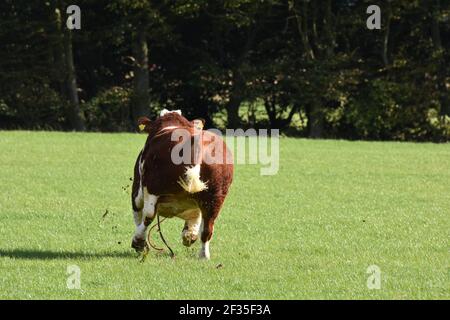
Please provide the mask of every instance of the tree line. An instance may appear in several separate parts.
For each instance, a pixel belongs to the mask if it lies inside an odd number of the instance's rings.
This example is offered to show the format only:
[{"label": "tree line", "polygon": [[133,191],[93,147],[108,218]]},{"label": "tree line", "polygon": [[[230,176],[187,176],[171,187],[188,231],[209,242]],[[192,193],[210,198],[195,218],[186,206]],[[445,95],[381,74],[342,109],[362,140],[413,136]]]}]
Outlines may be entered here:
[{"label": "tree line", "polygon": [[[0,128],[93,131],[132,131],[139,116],[155,117],[160,109],[181,109],[186,116],[206,119],[206,127],[233,128],[278,128],[286,134],[318,138],[435,141],[447,141],[450,137],[449,67],[450,11],[448,1],[432,0],[381,0],[376,2],[363,0],[218,0],[214,1],[200,0],[78,0],[74,3],[63,0],[32,1],[24,0],[3,0],[0,5]],[[66,25],[67,15],[66,8],[73,3],[81,8],[81,30],[70,30]],[[381,8],[381,29],[369,30],[366,25],[367,7],[375,3]]]}]

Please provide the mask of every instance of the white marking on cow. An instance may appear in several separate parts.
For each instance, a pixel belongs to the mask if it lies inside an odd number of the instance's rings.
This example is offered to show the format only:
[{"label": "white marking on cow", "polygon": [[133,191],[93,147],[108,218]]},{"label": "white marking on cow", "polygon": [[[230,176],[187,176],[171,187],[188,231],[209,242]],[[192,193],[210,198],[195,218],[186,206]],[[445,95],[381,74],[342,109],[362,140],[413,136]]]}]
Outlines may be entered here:
[{"label": "white marking on cow", "polygon": [[196,164],[195,166],[190,167],[186,167],[186,171],[184,177],[180,177],[178,181],[178,183],[183,189],[189,193],[194,193],[202,191],[206,189],[207,189],[207,184],[200,179],[200,164]]},{"label": "white marking on cow", "polygon": [[134,199],[135,206],[137,207],[138,211],[133,211],[135,224],[136,224],[136,227],[140,225],[142,222],[143,217],[142,210],[144,203],[144,201],[142,189],[142,180],[143,166],[145,161],[142,161],[142,150],[140,155],[138,168],[139,174],[139,184],[138,193]]},{"label": "white marking on cow", "polygon": [[135,223],[137,227],[142,221],[143,217],[142,209],[143,207],[143,202],[142,189],[143,188],[139,187],[138,194],[135,198],[134,201],[136,206],[138,210],[137,211],[133,211]]},{"label": "white marking on cow", "polygon": [[142,178],[144,170],[144,166],[145,160],[142,160],[142,154],[139,162],[139,168],[140,182],[142,182]]},{"label": "white marking on cow", "polygon": [[138,209],[142,210],[143,204],[143,199],[142,188],[140,184],[139,188],[138,193],[134,200],[135,204]]},{"label": "white marking on cow", "polygon": [[153,219],[155,214],[155,207],[157,202],[158,196],[151,194],[148,193],[147,187],[143,187],[144,197],[144,205],[143,212],[144,218],[147,217],[151,219]]},{"label": "white marking on cow", "polygon": [[177,126],[168,126],[163,128],[159,131],[167,130],[170,130],[180,128]]},{"label": "white marking on cow", "polygon": [[138,227],[142,222],[142,211],[140,210],[138,211],[133,211],[134,219],[136,227]]},{"label": "white marking on cow", "polygon": [[209,245],[209,241],[205,241],[207,242],[202,243],[202,247],[200,251],[199,258],[204,259],[205,259],[209,260],[210,258]]},{"label": "white marking on cow", "polygon": [[[209,240],[205,242],[202,241],[202,246],[200,250],[199,257],[200,259],[204,259],[208,260],[210,259],[209,244]],[[201,233],[203,233],[205,226],[205,221],[202,217],[201,221],[201,225],[200,227]]]},{"label": "white marking on cow", "polygon": [[145,225],[143,221],[136,227],[134,238],[137,239],[145,239],[146,235],[146,233],[147,227]]},{"label": "white marking on cow", "polygon": [[142,189],[142,181],[144,161],[140,161],[139,164],[139,184],[138,193],[135,198],[134,200],[135,204],[138,209],[142,210],[143,204],[144,206],[144,201]]},{"label": "white marking on cow", "polygon": [[182,114],[181,111],[182,110],[170,110],[164,109],[160,111],[160,117],[164,116],[165,114],[173,112],[174,113],[176,113],[180,115]]}]

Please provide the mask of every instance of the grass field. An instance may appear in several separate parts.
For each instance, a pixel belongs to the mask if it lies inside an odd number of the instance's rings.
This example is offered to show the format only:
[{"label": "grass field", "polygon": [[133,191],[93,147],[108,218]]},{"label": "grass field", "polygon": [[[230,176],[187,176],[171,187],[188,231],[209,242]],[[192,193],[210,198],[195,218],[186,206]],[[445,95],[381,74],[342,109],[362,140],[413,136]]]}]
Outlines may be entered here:
[{"label": "grass field", "polygon": [[[424,299],[450,299],[449,262],[450,196],[450,145],[309,140],[285,138],[281,139],[280,170],[276,176],[260,176],[258,165],[238,165],[229,197],[217,222],[211,246],[212,260],[197,261],[199,243],[188,249],[182,246],[180,236],[183,222],[174,218],[161,225],[166,237],[177,255],[173,261],[168,255],[151,252],[144,263],[139,263],[130,246],[134,225],[129,200],[129,187],[134,161],[146,138],[141,134],[94,134],[31,132],[0,132],[0,298],[69,299],[317,299],[339,298]],[[71,290],[66,287],[68,265],[78,265],[81,271],[81,290]],[[366,268],[375,264],[381,269],[381,290],[368,290]]]}]

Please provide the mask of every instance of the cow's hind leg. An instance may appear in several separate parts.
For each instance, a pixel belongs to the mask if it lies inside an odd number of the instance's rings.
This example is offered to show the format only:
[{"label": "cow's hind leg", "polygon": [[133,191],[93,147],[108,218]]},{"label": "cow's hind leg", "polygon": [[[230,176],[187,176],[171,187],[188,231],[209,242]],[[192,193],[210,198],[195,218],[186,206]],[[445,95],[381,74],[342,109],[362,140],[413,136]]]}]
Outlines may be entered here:
[{"label": "cow's hind leg", "polygon": [[214,220],[208,217],[202,219],[201,232],[201,240],[202,244],[199,255],[199,258],[209,260],[210,258],[209,244],[213,233],[214,227]]},{"label": "cow's hind leg", "polygon": [[201,237],[202,246],[200,250],[199,257],[201,259],[205,259],[209,260],[210,258],[209,244],[213,234],[214,228],[214,223],[216,219],[220,212],[224,199],[223,197],[219,197],[208,200],[210,201],[204,202],[208,204],[202,208],[202,212]]},{"label": "cow's hind leg", "polygon": [[155,216],[155,209],[158,197],[157,195],[149,194],[145,186],[143,189],[143,201],[144,203],[142,211],[142,219],[140,223],[136,225],[136,230],[132,242],[132,247],[138,252],[143,251],[146,245],[146,232],[148,227],[152,222]]}]

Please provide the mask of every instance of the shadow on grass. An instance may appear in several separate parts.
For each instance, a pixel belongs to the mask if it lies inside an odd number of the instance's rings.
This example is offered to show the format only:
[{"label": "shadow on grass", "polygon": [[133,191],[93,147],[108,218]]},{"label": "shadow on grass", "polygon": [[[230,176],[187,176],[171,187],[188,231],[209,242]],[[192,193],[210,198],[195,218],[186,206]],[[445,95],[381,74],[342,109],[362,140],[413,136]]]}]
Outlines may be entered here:
[{"label": "shadow on grass", "polygon": [[16,259],[35,260],[58,260],[71,259],[114,258],[135,258],[135,255],[131,252],[95,252],[97,253],[89,252],[65,251],[35,250],[37,249],[0,249],[0,257],[8,257]]}]

